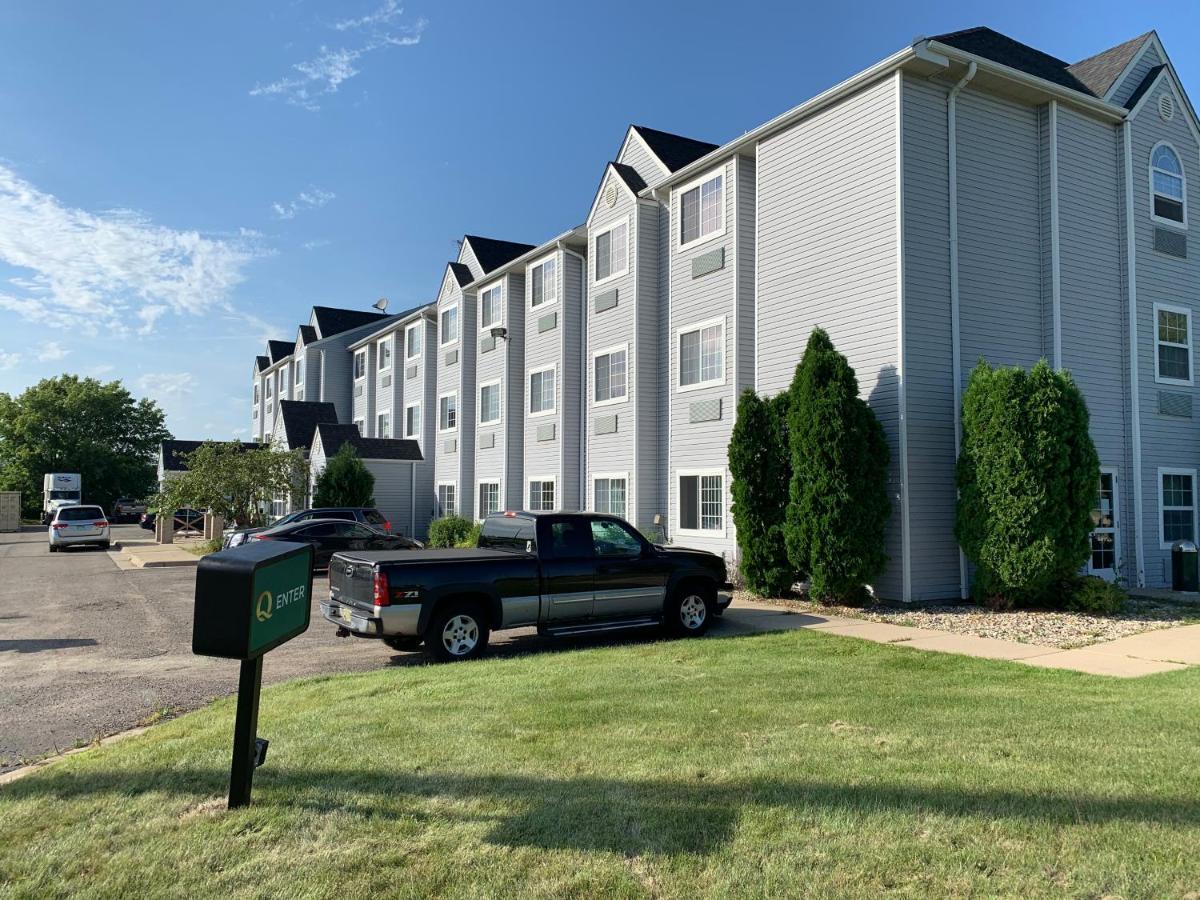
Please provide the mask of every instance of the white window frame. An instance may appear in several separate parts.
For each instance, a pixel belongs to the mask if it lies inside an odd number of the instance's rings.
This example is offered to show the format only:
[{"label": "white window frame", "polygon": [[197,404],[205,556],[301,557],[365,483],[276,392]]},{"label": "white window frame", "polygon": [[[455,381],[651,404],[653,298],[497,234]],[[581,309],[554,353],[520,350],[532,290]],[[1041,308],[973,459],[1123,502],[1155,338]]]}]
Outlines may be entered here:
[{"label": "white window frame", "polygon": [[[526,269],[526,277],[529,295],[529,309],[542,310],[558,303],[558,284],[560,267],[558,254],[556,252],[548,255],[535,262],[529,264]],[[553,282],[554,286],[554,298],[549,300],[544,299],[541,303],[535,304],[533,288],[534,282],[533,274],[536,269],[544,267],[550,263],[554,263],[555,271]],[[545,277],[543,271],[543,299],[545,296]]]},{"label": "white window frame", "polygon": [[[596,507],[595,487],[598,480],[623,480],[625,484],[625,514],[620,517],[630,522],[629,515],[633,500],[629,472],[623,471],[621,472],[597,472],[591,473],[588,484],[589,503],[588,507],[591,512],[600,512]],[[617,515],[614,513],[604,512],[600,514]]]},{"label": "white window frame", "polygon": [[[675,385],[677,392],[684,393],[711,387],[725,385],[727,381],[726,350],[726,329],[725,317],[721,316],[700,322],[681,326],[675,330],[674,340],[675,374]],[[718,377],[688,385],[682,385],[682,352],[680,344],[682,337],[693,332],[699,332],[714,326],[720,326],[721,332],[720,340],[721,372]]]},{"label": "white window frame", "polygon": [[[1193,539],[1200,537],[1200,533],[1197,529],[1197,470],[1193,468],[1167,467],[1158,467],[1157,472],[1158,524],[1160,550],[1171,550],[1171,542],[1166,541],[1164,523],[1164,512],[1168,510],[1164,505],[1163,482],[1163,475],[1182,475],[1192,477],[1192,511]],[[1171,510],[1181,510],[1187,507],[1170,507]]]},{"label": "white window frame", "polygon": [[[391,335],[376,341],[377,367],[377,372],[386,372],[391,370],[393,365],[394,351],[394,343]],[[385,366],[380,364],[383,360],[385,348],[387,351],[387,365]]]},{"label": "white window frame", "polygon": [[352,423],[356,428],[361,436],[365,436],[365,420],[361,418],[355,418]]},{"label": "white window frame", "polygon": [[[727,182],[726,168],[724,164],[717,170],[712,170],[675,189],[677,199],[677,222],[676,231],[679,251],[687,250],[724,236],[727,232],[726,197]],[[702,186],[717,178],[721,178],[720,203],[719,207],[721,220],[720,227],[710,233],[704,233],[688,242],[683,242],[683,195],[693,190],[699,190],[698,199],[702,196]]]},{"label": "white window frame", "polygon": [[[457,301],[441,308],[438,315],[439,347],[448,347],[457,344],[461,335],[461,318],[459,313],[460,307]],[[442,317],[450,311],[454,311],[455,315],[456,331],[457,332],[454,338],[447,340],[445,336]]]},{"label": "white window frame", "polygon": [[[1186,169],[1184,162],[1184,157],[1169,141],[1160,141],[1152,147],[1149,156],[1148,167],[1150,211],[1151,220],[1159,224],[1179,230],[1186,230],[1188,226],[1188,199]],[[1154,171],[1161,171],[1175,178],[1175,174],[1156,169],[1154,162],[1154,157],[1157,150],[1164,146],[1172,152],[1179,163],[1181,172],[1179,176],[1182,183],[1182,196],[1181,201],[1183,217],[1182,222],[1156,215],[1154,201],[1157,194],[1154,183]]]},{"label": "white window frame", "polygon": [[[627,274],[629,270],[630,260],[630,217],[626,215],[597,230],[592,237],[592,261],[590,265],[592,280],[592,284],[598,286],[612,281]],[[621,226],[625,225],[625,265],[621,270],[610,273],[602,279],[595,278],[598,255],[595,251],[600,237]]]},{"label": "white window frame", "polygon": [[[504,327],[505,318],[504,281],[499,280],[478,291],[479,327],[480,333],[485,335],[489,333],[492,328]],[[499,320],[488,323],[484,323],[484,295],[499,290],[499,299],[498,308]]]},{"label": "white window frame", "polygon": [[556,475],[532,475],[526,479],[526,500],[530,499],[532,484],[536,482],[542,484],[551,483],[553,492],[553,505],[548,509],[540,505],[536,510],[531,506],[529,507],[530,511],[551,511],[559,508],[558,480]]},{"label": "white window frame", "polygon": [[[629,402],[632,386],[632,368],[630,364],[629,343],[624,343],[596,350],[592,353],[588,373],[589,400],[594,408],[616,405]],[[595,362],[598,357],[621,351],[625,352],[626,376],[625,395],[600,401],[595,400],[596,385]]]},{"label": "white window frame", "polygon": [[[502,379],[494,379],[479,383],[477,397],[477,415],[478,425],[483,426],[490,426],[502,423],[504,414],[504,402],[503,391],[500,389],[502,385]],[[483,410],[482,395],[484,387],[494,387],[498,388],[498,415],[496,419],[492,420],[483,420]]]},{"label": "white window frame", "polygon": [[438,517],[443,518],[447,517],[445,510],[440,489],[444,487],[450,487],[454,489],[454,509],[449,515],[457,516],[459,512],[460,506],[457,481],[438,481],[435,487],[435,495],[438,508]]},{"label": "white window frame", "polygon": [[503,512],[505,507],[504,496],[503,477],[485,478],[477,479],[475,487],[475,494],[474,498],[475,506],[475,520],[481,523],[485,518],[480,501],[480,492],[483,485],[496,485],[497,489],[497,507],[495,512]]},{"label": "white window frame", "polygon": [[[1177,305],[1162,303],[1153,304],[1154,365],[1155,383],[1182,386],[1192,386],[1195,380],[1194,365],[1194,347],[1192,333],[1192,312],[1190,308]],[[1187,324],[1187,347],[1189,364],[1188,369],[1189,379],[1178,379],[1162,376],[1159,371],[1159,346],[1165,342],[1160,341],[1158,320],[1160,311],[1182,314],[1186,316]],[[1168,343],[1167,346],[1182,346],[1174,343]]]},{"label": "white window frame", "polygon": [[[460,410],[458,404],[458,390],[441,393],[438,398],[437,423],[436,427],[439,434],[447,434],[457,432],[460,414]],[[455,425],[443,429],[441,422],[442,400],[453,397],[454,399]]]},{"label": "white window frame", "polygon": [[[419,401],[414,403],[406,404],[404,408],[404,418],[403,425],[404,437],[407,439],[419,439],[423,423],[423,416],[422,403]],[[417,409],[417,428],[415,433],[409,433],[409,411],[413,409]]]},{"label": "white window frame", "polygon": [[[367,372],[367,348],[362,348],[355,351],[352,361],[352,375],[355,382],[365,380]],[[358,374],[358,361],[361,356],[362,362],[362,375]]]},{"label": "white window frame", "polygon": [[[404,331],[404,350],[406,362],[417,360],[421,358],[424,348],[424,343],[423,322],[418,321],[406,327]],[[420,345],[416,353],[411,355],[409,353],[410,342],[409,337],[410,332],[414,332],[418,334]]]},{"label": "white window frame", "polygon": [[[557,415],[557,401],[559,382],[557,375],[557,365],[552,364],[547,366],[529,370],[526,382],[526,390],[525,409],[529,418],[537,418]],[[534,375],[544,374],[550,372],[554,379],[554,389],[551,408],[536,412],[532,412],[532,383]]]},{"label": "white window frame", "polygon": [[[393,423],[391,419],[391,409],[381,411],[376,414],[376,436],[382,438],[391,438],[393,435]],[[387,417],[387,434],[385,434],[380,421],[383,417]]]},{"label": "white window frame", "polygon": [[[729,509],[726,501],[729,477],[724,469],[676,469],[673,475],[675,500],[674,509],[675,534],[694,537],[718,538],[727,536],[728,530]],[[682,492],[680,482],[683,477],[697,477],[697,489],[701,490],[699,478],[717,476],[721,478],[721,525],[719,529],[687,528],[682,527],[681,508]],[[697,518],[698,524],[703,521],[702,497],[697,496]]]},{"label": "white window frame", "polygon": [[253,384],[253,403],[257,405],[260,403],[260,388],[258,383]]},{"label": "white window frame", "polygon": [[293,365],[293,386],[301,386],[303,382],[303,360],[298,360]]}]

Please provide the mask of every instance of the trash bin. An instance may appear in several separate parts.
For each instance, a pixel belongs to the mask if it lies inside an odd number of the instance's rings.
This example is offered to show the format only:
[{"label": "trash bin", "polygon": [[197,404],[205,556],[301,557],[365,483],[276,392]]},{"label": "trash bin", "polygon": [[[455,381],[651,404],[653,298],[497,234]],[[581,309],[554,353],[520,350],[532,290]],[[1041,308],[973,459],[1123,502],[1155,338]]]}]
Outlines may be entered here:
[{"label": "trash bin", "polygon": [[1189,540],[1181,540],[1175,542],[1172,546],[1171,554],[1172,558],[1172,587],[1174,591],[1193,592],[1200,591],[1200,556],[1196,543]]}]

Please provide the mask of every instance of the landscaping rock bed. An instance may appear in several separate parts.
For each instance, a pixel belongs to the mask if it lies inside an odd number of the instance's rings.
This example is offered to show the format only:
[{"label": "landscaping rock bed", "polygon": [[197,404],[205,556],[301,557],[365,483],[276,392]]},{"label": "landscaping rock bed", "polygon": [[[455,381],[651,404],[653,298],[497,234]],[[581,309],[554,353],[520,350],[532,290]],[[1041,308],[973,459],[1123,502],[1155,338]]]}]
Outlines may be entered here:
[{"label": "landscaping rock bed", "polygon": [[1119,614],[1108,616],[1084,613],[1033,609],[1002,611],[991,611],[976,605],[909,604],[879,603],[864,607],[826,605],[807,600],[801,594],[791,598],[769,599],[739,591],[736,598],[773,603],[801,612],[858,618],[879,622],[1069,649],[1105,642],[1146,631],[1200,622],[1200,602],[1130,596]]}]

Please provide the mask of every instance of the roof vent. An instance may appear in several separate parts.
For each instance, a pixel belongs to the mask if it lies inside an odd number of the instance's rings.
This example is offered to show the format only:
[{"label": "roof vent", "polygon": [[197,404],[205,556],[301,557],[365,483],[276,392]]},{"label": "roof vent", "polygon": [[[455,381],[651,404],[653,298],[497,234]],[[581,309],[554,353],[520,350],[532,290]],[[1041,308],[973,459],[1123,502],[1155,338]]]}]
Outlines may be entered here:
[{"label": "roof vent", "polygon": [[1175,111],[1175,106],[1173,97],[1168,93],[1164,93],[1159,97],[1158,104],[1159,115],[1165,121],[1169,121],[1173,118]]},{"label": "roof vent", "polygon": [[617,189],[615,184],[610,180],[607,185],[604,192],[604,198],[606,205],[610,208],[614,206],[617,200]]}]

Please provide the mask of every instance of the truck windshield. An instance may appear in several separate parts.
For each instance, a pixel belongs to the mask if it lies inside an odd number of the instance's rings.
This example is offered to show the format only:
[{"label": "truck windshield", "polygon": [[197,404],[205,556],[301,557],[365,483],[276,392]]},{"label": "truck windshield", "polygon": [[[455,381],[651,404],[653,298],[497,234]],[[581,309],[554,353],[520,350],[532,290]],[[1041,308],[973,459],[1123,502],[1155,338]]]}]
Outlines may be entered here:
[{"label": "truck windshield", "polygon": [[50,493],[50,500],[71,500],[78,501],[80,498],[80,492],[76,490],[52,490]]},{"label": "truck windshield", "polygon": [[484,523],[477,545],[480,548],[504,550],[523,553],[534,553],[536,548],[536,534],[533,522],[526,519],[495,517],[487,519]]}]

